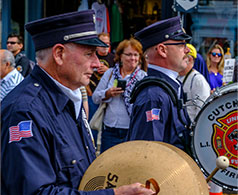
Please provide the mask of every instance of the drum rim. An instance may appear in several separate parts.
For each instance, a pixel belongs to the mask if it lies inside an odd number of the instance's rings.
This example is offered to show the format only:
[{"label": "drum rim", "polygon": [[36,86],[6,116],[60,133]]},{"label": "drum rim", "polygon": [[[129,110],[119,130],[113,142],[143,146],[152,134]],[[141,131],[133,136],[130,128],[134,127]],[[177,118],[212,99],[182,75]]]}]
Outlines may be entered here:
[{"label": "drum rim", "polygon": [[[198,165],[200,169],[206,177],[210,175],[209,174],[205,167],[203,166],[198,157],[196,150],[195,151],[194,140],[195,130],[198,122],[203,112],[212,102],[220,97],[222,96],[220,95],[226,95],[229,93],[238,92],[238,86],[236,85],[237,83],[232,83],[232,85],[235,84],[233,85],[237,88],[233,89],[228,89],[228,90],[223,92],[222,94],[214,96],[214,97],[207,102],[205,102],[197,116],[196,116],[194,121],[192,124],[192,138],[191,145],[192,155],[195,161]],[[234,191],[238,191],[238,185],[237,187],[229,185],[230,184],[224,184],[226,183],[216,180],[218,179],[212,178],[212,181],[216,184],[228,190]],[[222,86],[222,88],[228,87],[226,86]]]},{"label": "drum rim", "polygon": [[[215,99],[220,97],[221,95],[226,94],[231,92],[235,92],[235,90],[238,94],[238,82],[234,82],[236,83],[233,83],[219,87],[217,87],[213,93],[213,94],[210,95],[206,100],[204,104],[205,106],[205,104],[210,102],[213,101],[214,97]],[[230,87],[228,88],[233,87],[234,87],[233,89],[229,89],[225,91],[222,94],[222,90],[226,88]]]}]

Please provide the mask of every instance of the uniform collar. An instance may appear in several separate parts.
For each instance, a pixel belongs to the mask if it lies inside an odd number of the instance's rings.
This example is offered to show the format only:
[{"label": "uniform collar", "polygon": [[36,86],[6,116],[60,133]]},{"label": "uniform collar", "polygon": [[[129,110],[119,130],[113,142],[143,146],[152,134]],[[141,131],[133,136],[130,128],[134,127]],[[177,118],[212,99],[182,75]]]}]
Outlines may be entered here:
[{"label": "uniform collar", "polygon": [[81,107],[82,101],[82,95],[80,89],[81,88],[79,88],[75,90],[74,91],[66,87],[60,83],[52,77],[46,72],[42,69],[55,83],[62,91],[65,95],[69,97],[74,104],[75,110],[76,119],[78,118]]},{"label": "uniform collar", "polygon": [[164,73],[165,74],[175,81],[175,82],[179,84],[177,80],[175,79],[178,77],[178,73],[172,70],[168,69],[155,65],[149,64],[148,67],[149,68],[157,70]]},{"label": "uniform collar", "polygon": [[[168,82],[169,82],[177,91],[180,86],[179,80],[178,82],[175,77],[175,76],[179,74],[178,73],[174,71],[159,67],[159,66],[149,64],[148,67],[148,76],[154,76],[164,79]],[[173,73],[170,76],[168,75],[170,71],[170,73]]]},{"label": "uniform collar", "polygon": [[[31,73],[32,77],[38,81],[40,85],[47,90],[47,92],[53,101],[52,101],[56,108],[58,112],[61,112],[65,107],[69,101],[71,101],[54,82],[38,65],[36,65]],[[36,82],[35,84],[37,84]]]}]

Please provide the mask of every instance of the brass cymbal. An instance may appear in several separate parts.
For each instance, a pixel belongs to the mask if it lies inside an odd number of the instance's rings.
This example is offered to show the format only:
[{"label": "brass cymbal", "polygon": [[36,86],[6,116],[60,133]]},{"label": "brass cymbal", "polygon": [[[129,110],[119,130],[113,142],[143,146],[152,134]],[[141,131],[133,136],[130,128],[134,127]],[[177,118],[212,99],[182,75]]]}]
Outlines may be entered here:
[{"label": "brass cymbal", "polygon": [[144,141],[130,141],[115,146],[102,153],[89,167],[85,173],[80,183],[79,190],[90,191],[109,188],[113,188],[132,183],[138,182],[145,184],[146,180],[153,178],[156,180],[160,188],[159,195],[208,195],[209,193],[206,181],[200,169],[194,161],[183,151],[171,145],[162,142]]}]

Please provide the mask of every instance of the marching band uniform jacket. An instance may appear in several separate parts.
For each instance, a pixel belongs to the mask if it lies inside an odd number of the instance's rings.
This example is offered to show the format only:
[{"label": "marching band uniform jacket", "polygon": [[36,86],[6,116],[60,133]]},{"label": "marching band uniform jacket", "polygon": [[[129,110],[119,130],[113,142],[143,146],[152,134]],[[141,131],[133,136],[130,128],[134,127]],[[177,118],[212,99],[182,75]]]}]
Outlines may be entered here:
[{"label": "marching band uniform jacket", "polygon": [[[78,119],[76,121],[74,106],[73,102],[59,89],[51,78],[42,70],[36,65],[31,74],[7,96],[2,103],[2,123],[1,160],[2,175],[1,182],[2,194],[20,194],[24,195],[33,194],[100,194],[114,194],[112,189],[104,190],[93,192],[80,192],[77,190],[80,182],[85,171],[95,158],[95,149],[89,131],[84,113],[81,109]],[[14,135],[10,139],[10,132],[12,128],[17,128],[21,130],[27,130],[28,134],[22,135],[21,133],[18,141],[13,141]],[[21,126],[21,124],[31,124],[27,127]]]},{"label": "marching band uniform jacket", "polygon": [[[190,137],[188,128],[190,125],[190,120],[187,113],[183,108],[178,111],[178,105],[174,104],[170,96],[166,91],[166,90],[157,85],[149,85],[140,91],[134,103],[133,108],[128,137],[128,140],[145,140],[160,141],[168,143],[173,145],[185,151],[185,144],[189,145],[190,141]],[[148,76],[152,76],[163,79],[171,85],[172,85],[177,94],[179,86],[175,81],[165,74],[157,70],[148,67]],[[180,111],[180,117],[178,116]]]}]

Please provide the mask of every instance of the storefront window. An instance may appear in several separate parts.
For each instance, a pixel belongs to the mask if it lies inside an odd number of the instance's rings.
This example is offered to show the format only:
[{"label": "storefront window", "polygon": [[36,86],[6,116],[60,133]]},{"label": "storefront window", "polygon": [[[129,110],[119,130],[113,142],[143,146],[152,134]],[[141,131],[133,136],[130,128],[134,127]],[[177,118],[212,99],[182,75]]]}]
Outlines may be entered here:
[{"label": "storefront window", "polygon": [[238,26],[237,19],[237,0],[227,0],[225,1],[213,0],[199,1],[199,5],[197,11],[191,14],[193,24],[191,25],[192,37],[193,37],[192,42],[196,47],[198,51],[202,54],[204,58],[206,58],[206,54],[210,47],[211,47],[215,44],[220,44],[223,48],[226,53],[228,48],[230,48],[232,58],[234,58],[238,55],[237,52],[237,30]]}]

